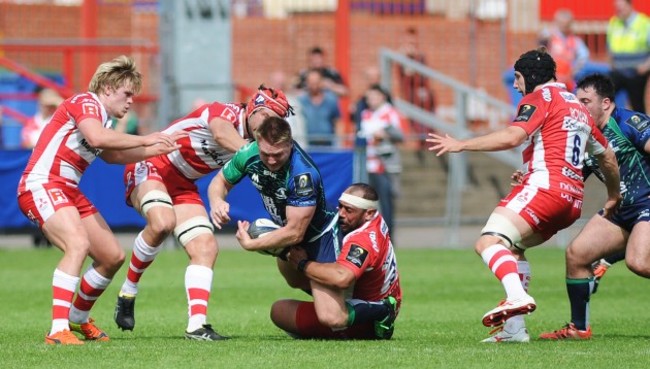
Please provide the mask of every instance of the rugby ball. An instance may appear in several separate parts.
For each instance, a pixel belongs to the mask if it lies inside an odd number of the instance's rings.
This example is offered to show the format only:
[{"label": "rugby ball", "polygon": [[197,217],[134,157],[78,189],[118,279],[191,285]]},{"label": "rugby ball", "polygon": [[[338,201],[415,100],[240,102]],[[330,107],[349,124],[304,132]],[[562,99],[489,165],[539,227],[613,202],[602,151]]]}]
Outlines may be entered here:
[{"label": "rugby ball", "polygon": [[[249,236],[254,239],[258,238],[263,237],[269,233],[282,227],[269,219],[264,218],[260,218],[250,223],[248,231]],[[262,250],[256,251],[259,253],[264,255],[268,255],[278,257],[284,257],[286,253],[286,247],[281,247],[281,248]]]}]

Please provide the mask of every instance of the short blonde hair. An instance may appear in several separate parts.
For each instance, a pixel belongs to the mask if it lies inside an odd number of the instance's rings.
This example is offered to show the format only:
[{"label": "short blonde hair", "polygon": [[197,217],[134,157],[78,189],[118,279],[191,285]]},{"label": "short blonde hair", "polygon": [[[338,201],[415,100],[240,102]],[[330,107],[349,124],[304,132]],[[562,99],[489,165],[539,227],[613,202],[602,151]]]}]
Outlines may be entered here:
[{"label": "short blonde hair", "polygon": [[99,65],[89,84],[89,91],[98,94],[106,87],[117,89],[123,86],[130,85],[134,93],[139,93],[142,85],[142,75],[137,69],[133,59],[124,55],[122,55],[110,61]]}]

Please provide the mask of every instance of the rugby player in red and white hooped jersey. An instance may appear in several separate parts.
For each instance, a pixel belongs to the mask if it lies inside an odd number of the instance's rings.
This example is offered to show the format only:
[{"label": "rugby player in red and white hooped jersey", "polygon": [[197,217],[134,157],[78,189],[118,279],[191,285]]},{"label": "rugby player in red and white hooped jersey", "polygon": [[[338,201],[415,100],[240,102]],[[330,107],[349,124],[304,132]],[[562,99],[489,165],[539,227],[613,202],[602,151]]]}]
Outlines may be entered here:
[{"label": "rugby player in red and white hooped jersey", "polygon": [[341,251],[335,262],[325,263],[308,260],[304,248],[292,247],[287,259],[310,280],[323,286],[328,292],[328,299],[317,305],[313,302],[288,299],[276,301],[271,308],[271,318],[276,325],[296,338],[349,339],[390,339],[393,334],[395,320],[399,312],[402,296],[396,259],[387,224],[378,211],[378,195],[374,188],[364,183],[355,183],[348,187],[339,199],[339,226],[345,234]]},{"label": "rugby player in red and white hooped jersey", "polygon": [[541,244],[559,231],[569,226],[581,215],[584,184],[581,172],[585,150],[596,156],[605,173],[608,196],[604,208],[604,216],[611,215],[621,201],[617,162],[613,151],[585,108],[572,93],[568,92],[563,84],[555,82],[555,62],[543,47],[523,53],[516,63],[514,87],[524,95],[519,105],[517,116],[509,127],[486,135],[464,140],[457,140],[447,135],[430,134],[431,151],[436,151],[438,155],[464,151],[496,151],[510,149],[528,142],[523,152],[523,160],[526,170],[521,183],[514,186],[509,195],[502,199],[489,218],[475,246],[475,250],[503,285],[506,295],[506,300],[485,314],[482,321],[485,326],[498,328],[483,342],[529,342],[529,336],[522,316],[536,310],[535,300],[527,293],[531,272],[523,252],[528,248]]},{"label": "rugby player in red and white hooped jersey", "polygon": [[[18,186],[18,204],[23,213],[41,228],[48,240],[63,251],[64,255],[54,272],[52,285],[53,293],[52,326],[45,339],[48,344],[78,345],[83,343],[69,329],[79,332],[88,340],[108,341],[108,336],[93,324],[88,314],[98,297],[105,289],[124,261],[124,252],[104,220],[90,201],[79,190],[78,185],[85,170],[98,156],[109,163],[124,163],[135,162],[157,155],[170,153],[180,148],[175,142],[186,133],[155,133],[145,136],[128,135],[111,130],[111,117],[122,118],[133,104],[133,97],[141,88],[141,76],[132,60],[124,55],[113,60],[100,65],[91,80],[88,92],[71,96],[58,107],[51,120],[45,127],[34,149]],[[94,261],[80,280],[79,276],[85,259],[89,254]],[[73,304],[73,299],[78,283],[81,287]]]},{"label": "rugby player in red and white hooped jersey", "polygon": [[218,252],[218,245],[213,233],[213,227],[194,181],[221,168],[248,139],[253,139],[253,133],[265,118],[273,116],[288,117],[293,110],[283,92],[261,85],[251,99],[245,104],[215,102],[201,106],[186,116],[173,122],[164,132],[186,132],[188,136],[179,140],[180,150],[128,166],[125,170],[125,178],[127,203],[137,209],[148,223],[135,239],[128,272],[118,297],[114,317],[117,324],[122,330],[133,330],[135,324],[134,307],[140,278],[161,249],[160,245],[172,232],[189,256],[189,264],[186,270],[185,281],[189,317],[184,337],[195,340],[214,341],[224,339],[207,322],[207,308],[212,284],[213,268]]}]

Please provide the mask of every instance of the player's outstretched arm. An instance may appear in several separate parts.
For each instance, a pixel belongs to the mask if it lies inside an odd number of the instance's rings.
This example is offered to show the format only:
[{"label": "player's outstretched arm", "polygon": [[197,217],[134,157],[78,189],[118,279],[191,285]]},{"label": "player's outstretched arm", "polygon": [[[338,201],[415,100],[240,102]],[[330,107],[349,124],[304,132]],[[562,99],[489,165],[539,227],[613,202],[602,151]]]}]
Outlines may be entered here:
[{"label": "player's outstretched arm", "polygon": [[[146,159],[160,155],[164,155],[179,149],[182,146],[176,143],[172,146],[162,144],[158,144],[149,146],[144,146],[128,149],[112,149],[104,150],[100,156],[105,162],[116,164],[125,164],[138,162]],[[183,131],[179,131],[169,135],[172,139],[175,142],[181,138],[186,137],[187,133]]]},{"label": "player's outstretched arm", "polygon": [[520,145],[527,139],[528,135],[522,128],[515,126],[511,126],[504,129],[481,136],[476,137],[465,140],[459,140],[447,135],[444,136],[433,133],[429,133],[429,137],[425,141],[431,144],[428,151],[434,151],[438,157],[446,153],[453,153],[465,151],[499,151],[511,149]]},{"label": "player's outstretched arm", "polygon": [[78,127],[88,144],[92,147],[98,149],[129,149],[144,146],[151,146],[159,144],[166,146],[173,147],[176,145],[175,140],[172,136],[161,132],[157,132],[144,136],[132,135],[114,131],[113,129],[104,128],[99,120],[95,118],[87,118],[78,123]]}]

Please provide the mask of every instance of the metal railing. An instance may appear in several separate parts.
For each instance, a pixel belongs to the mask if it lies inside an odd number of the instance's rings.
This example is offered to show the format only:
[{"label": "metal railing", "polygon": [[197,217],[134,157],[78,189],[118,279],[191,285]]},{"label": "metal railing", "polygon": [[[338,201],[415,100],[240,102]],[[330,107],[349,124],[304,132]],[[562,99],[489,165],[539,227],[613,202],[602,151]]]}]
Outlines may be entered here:
[{"label": "metal railing", "polygon": [[[468,112],[471,108],[471,104],[481,103],[489,110],[494,111],[499,115],[510,118],[514,116],[515,110],[513,106],[489,95],[484,91],[467,85],[393,50],[382,48],[380,52],[380,61],[382,80],[382,86],[389,91],[394,91],[393,68],[400,65],[413,71],[429,79],[437,85],[452,89],[454,98],[452,121],[443,120],[439,115],[424,110],[413,104],[398,97],[394,99],[394,104],[404,116],[439,132],[445,133],[460,139],[468,138],[476,135],[469,127],[469,121]],[[443,223],[447,228],[446,244],[455,246],[459,240],[458,234],[462,219],[461,209],[462,201],[462,193],[466,190],[468,181],[467,175],[468,171],[467,153],[449,155],[449,173],[447,183],[447,194],[445,212]],[[514,149],[505,151],[485,153],[507,165],[517,168],[521,166],[521,149]]]}]

